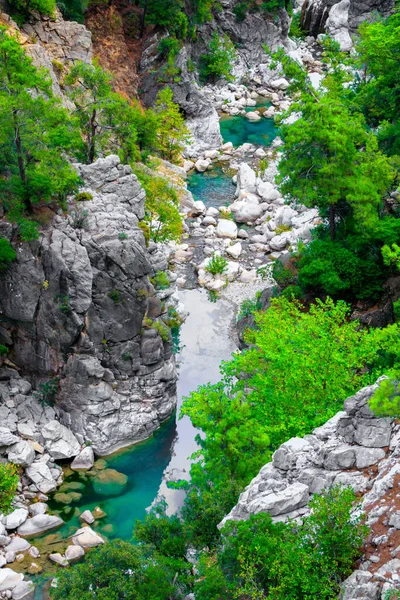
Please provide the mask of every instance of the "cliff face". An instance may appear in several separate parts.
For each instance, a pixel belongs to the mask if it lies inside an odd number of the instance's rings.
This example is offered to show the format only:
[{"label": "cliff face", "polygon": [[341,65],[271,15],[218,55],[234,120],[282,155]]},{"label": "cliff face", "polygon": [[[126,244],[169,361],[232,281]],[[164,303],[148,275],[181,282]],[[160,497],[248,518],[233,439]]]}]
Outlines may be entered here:
[{"label": "cliff face", "polygon": [[[384,16],[388,16],[392,10],[394,6],[393,0],[305,0],[301,12],[301,22],[302,26],[310,35],[315,36],[326,31],[333,34],[334,30],[332,22],[333,18],[341,28],[346,28],[350,33],[354,33],[362,22],[373,18],[374,13],[379,13]],[[337,7],[332,12],[333,6]],[[330,16],[331,23],[328,21]]]},{"label": "cliff face", "polygon": [[[157,246],[146,248],[142,232],[138,227],[138,219],[143,218],[145,194],[130,167],[121,165],[117,156],[110,156],[91,165],[77,165],[86,190],[94,199],[83,202],[71,200],[67,216],[48,216],[49,222],[42,230],[39,241],[28,244],[15,242],[17,257],[11,268],[0,276],[0,335],[2,342],[11,348],[10,358],[23,374],[28,374],[33,381],[43,377],[56,376],[60,378],[59,408],[62,422],[73,430],[81,442],[91,440],[95,451],[100,454],[108,453],[119,447],[148,437],[174,410],[176,372],[170,341],[164,341],[151,323],[158,320],[174,302],[167,298],[162,306],[147,276],[167,268],[167,259]],[[2,234],[14,240],[12,225],[1,223]],[[142,326],[146,314],[150,320],[147,329]]]},{"label": "cliff face", "polygon": [[364,388],[344,402],[344,409],[324,425],[303,438],[293,438],[281,446],[274,454],[271,462],[265,465],[241,495],[237,504],[223,521],[248,519],[251,514],[268,512],[276,522],[299,518],[309,513],[308,503],[312,496],[333,485],[351,486],[361,499],[361,510],[365,513],[370,532],[359,568],[343,584],[342,600],[361,598],[365,600],[377,600],[384,597],[386,591],[398,587],[398,571],[400,567],[400,507],[399,496],[400,472],[400,424],[392,419],[375,417],[369,408],[368,401],[377,388],[377,384]]}]

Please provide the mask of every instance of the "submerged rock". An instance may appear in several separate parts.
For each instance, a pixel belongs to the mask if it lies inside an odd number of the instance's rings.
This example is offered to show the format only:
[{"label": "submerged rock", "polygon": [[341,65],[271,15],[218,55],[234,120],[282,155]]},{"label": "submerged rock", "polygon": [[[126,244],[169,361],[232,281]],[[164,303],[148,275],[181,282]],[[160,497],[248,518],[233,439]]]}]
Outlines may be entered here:
[{"label": "submerged rock", "polygon": [[95,492],[101,495],[111,496],[112,495],[117,495],[121,493],[125,487],[128,481],[128,477],[124,474],[112,469],[107,468],[96,474],[92,481]]}]

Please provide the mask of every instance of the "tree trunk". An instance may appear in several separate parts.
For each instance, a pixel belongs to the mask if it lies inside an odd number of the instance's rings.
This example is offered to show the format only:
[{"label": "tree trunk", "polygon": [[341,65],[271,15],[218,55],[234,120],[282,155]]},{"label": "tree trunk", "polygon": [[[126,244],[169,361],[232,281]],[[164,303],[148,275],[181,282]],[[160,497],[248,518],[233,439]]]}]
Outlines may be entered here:
[{"label": "tree trunk", "polygon": [[28,212],[32,214],[33,210],[32,205],[29,196],[27,188],[27,181],[24,161],[23,159],[22,144],[16,112],[14,110],[13,112],[14,130],[16,150],[17,154],[17,158],[19,173],[24,189],[24,194],[23,201]]},{"label": "tree trunk", "polygon": [[145,23],[147,11],[148,4],[147,0],[146,0],[144,6],[143,11],[141,15],[140,26],[140,38],[143,38],[144,33],[145,29]]},{"label": "tree trunk", "polygon": [[94,162],[95,154],[95,149],[96,129],[96,125],[95,121],[96,117],[96,109],[94,109],[91,116],[90,125],[89,149],[88,160],[88,164],[90,164]]},{"label": "tree trunk", "polygon": [[335,206],[334,204],[330,204],[329,209],[329,221],[330,237],[332,241],[334,241],[336,232],[335,229]]}]

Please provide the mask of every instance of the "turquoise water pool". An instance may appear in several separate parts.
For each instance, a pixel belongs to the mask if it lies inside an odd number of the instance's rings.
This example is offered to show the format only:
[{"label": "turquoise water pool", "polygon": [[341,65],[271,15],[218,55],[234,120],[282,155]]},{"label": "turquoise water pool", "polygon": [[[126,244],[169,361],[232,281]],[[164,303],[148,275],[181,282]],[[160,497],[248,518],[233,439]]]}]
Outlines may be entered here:
[{"label": "turquoise water pool", "polygon": [[[222,116],[220,120],[220,130],[224,143],[228,142],[232,142],[235,148],[245,143],[251,143],[257,146],[269,146],[277,135],[277,129],[273,119],[262,117],[260,121],[253,122],[241,115],[235,116]],[[258,109],[259,105],[257,107],[253,107],[246,109],[247,112]]]},{"label": "turquoise water pool", "polygon": [[231,175],[225,173],[221,166],[216,166],[211,170],[209,170],[204,173],[200,173],[194,170],[189,176],[187,180],[188,188],[192,193],[195,201],[202,200],[207,207],[211,206],[217,208],[233,202],[236,187],[232,182]]}]

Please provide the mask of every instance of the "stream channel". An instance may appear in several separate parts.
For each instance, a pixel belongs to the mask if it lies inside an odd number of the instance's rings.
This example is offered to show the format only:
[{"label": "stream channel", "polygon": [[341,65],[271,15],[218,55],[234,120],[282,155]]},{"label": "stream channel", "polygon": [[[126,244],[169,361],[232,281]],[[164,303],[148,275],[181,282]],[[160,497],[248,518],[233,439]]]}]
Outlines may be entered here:
[{"label": "stream channel", "polygon": [[[49,501],[50,512],[61,516],[66,523],[55,532],[30,541],[37,546],[43,555],[65,549],[65,540],[81,526],[78,516],[85,510],[99,507],[106,515],[91,526],[108,540],[116,538],[131,540],[133,527],[137,519],[144,519],[147,510],[157,498],[165,498],[169,515],[177,511],[183,505],[184,491],[169,489],[166,482],[170,480],[187,479],[190,466],[190,456],[197,448],[195,437],[198,432],[193,427],[188,417],[179,418],[180,407],[184,398],[203,384],[217,382],[220,378],[219,366],[222,360],[229,360],[236,347],[231,334],[231,328],[235,314],[235,305],[221,298],[217,303],[210,303],[205,289],[180,290],[180,297],[189,314],[180,331],[180,351],[176,358],[178,372],[177,393],[178,399],[176,415],[165,424],[147,441],[124,449],[96,461],[95,465],[99,473],[112,468],[116,473],[115,477],[102,479],[66,469],[64,484]],[[196,200],[203,200],[206,206],[220,206],[233,201],[235,188],[232,184],[232,173],[223,166],[217,166],[205,173],[194,172],[188,179],[188,186]],[[264,118],[257,122],[250,122],[241,115],[233,117],[222,116],[220,124],[224,142],[231,141],[235,147],[247,142],[266,146],[270,145],[276,135],[273,119]],[[38,558],[37,563],[42,563],[45,569],[43,574],[32,576],[36,584],[35,600],[48,598],[47,591],[50,575],[56,575],[58,566],[49,566],[47,558],[44,565]],[[268,104],[262,102],[256,107],[247,109],[265,108]],[[64,497],[64,502],[57,501],[57,493]],[[70,503],[65,502],[67,495],[71,498]]]}]

